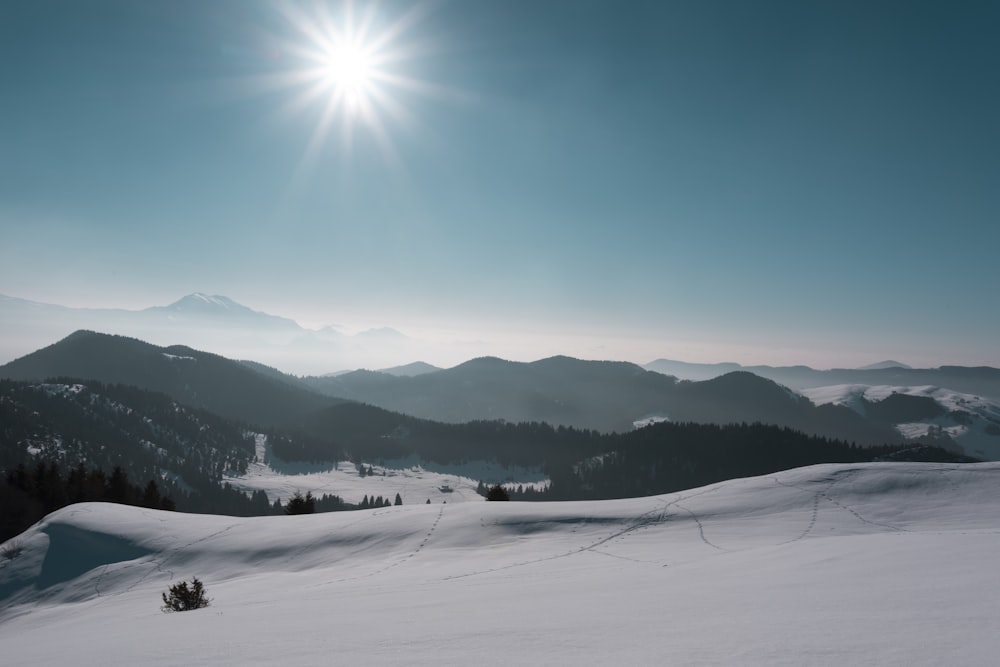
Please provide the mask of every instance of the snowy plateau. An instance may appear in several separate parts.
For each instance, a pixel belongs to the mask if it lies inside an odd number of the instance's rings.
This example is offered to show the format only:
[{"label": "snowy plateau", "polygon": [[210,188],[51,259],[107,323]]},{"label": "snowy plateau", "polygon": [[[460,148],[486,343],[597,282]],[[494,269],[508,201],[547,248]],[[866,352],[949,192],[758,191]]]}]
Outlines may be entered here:
[{"label": "snowy plateau", "polygon": [[[76,504],[53,513],[15,539],[19,554],[0,560],[0,659],[8,665],[416,665],[570,664],[665,665],[995,665],[1000,651],[1000,576],[995,565],[1000,546],[1000,463],[962,464],[875,463],[813,466],[761,477],[738,479],[667,495],[609,501],[556,503],[472,502],[417,504],[354,512],[251,518],[179,514],[108,504]],[[203,581],[212,603],[207,609],[162,614],[160,595],[173,583],[194,577]]]}]

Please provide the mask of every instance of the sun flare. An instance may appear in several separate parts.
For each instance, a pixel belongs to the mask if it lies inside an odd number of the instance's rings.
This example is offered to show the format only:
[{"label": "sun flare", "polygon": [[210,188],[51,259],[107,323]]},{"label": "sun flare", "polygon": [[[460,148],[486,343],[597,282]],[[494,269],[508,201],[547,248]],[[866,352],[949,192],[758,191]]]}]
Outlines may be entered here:
[{"label": "sun flare", "polygon": [[374,83],[374,66],[372,57],[362,45],[349,42],[341,46],[336,46],[327,52],[325,61],[323,65],[326,82],[332,87],[337,94],[342,95],[347,103],[353,106],[357,106],[367,94]]},{"label": "sun flare", "polygon": [[334,135],[339,135],[338,150],[342,155],[350,154],[358,131],[364,131],[374,139],[382,156],[390,162],[398,161],[390,135],[390,127],[405,128],[414,125],[415,119],[407,104],[412,94],[435,94],[438,88],[407,74],[408,66],[426,50],[426,45],[415,44],[411,39],[414,26],[421,21],[426,12],[426,5],[415,4],[403,15],[394,17],[377,15],[375,3],[366,5],[364,11],[357,10],[352,2],[346,2],[335,12],[327,5],[315,5],[313,12],[294,4],[283,5],[281,12],[292,30],[283,41],[282,51],[294,59],[296,66],[284,75],[284,84],[299,91],[284,107],[289,113],[314,115],[316,120],[301,167],[309,167]]}]

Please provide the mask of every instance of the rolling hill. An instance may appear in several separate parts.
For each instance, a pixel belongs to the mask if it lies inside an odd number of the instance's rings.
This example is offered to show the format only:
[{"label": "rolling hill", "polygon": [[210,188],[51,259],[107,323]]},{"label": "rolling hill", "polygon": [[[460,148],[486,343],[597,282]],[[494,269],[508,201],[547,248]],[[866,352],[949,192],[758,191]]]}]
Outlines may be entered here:
[{"label": "rolling hill", "polygon": [[[563,664],[810,665],[876,664],[883,665],[993,664],[1000,645],[994,626],[1000,607],[1000,584],[992,573],[1000,543],[999,464],[970,465],[910,464],[825,465],[716,484],[675,494],[614,501],[562,503],[480,503],[416,505],[348,513],[246,519],[189,515],[101,504],[74,505],[53,514],[2,548],[11,556],[0,561],[0,645],[9,664],[277,665],[367,664],[371,665],[501,663]],[[171,584],[196,577],[203,581],[212,605],[197,611],[162,614],[160,596]]]}]

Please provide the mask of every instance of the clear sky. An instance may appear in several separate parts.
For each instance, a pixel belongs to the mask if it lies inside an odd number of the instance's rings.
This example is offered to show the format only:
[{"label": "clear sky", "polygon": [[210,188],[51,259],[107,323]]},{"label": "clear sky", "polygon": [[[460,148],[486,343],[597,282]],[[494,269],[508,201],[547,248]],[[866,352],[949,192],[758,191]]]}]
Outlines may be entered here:
[{"label": "clear sky", "polygon": [[252,0],[3,0],[0,11],[0,294],[72,306],[137,308],[166,304],[194,291],[227,295],[240,303],[310,325],[391,326],[410,334],[496,341],[500,356],[531,359],[558,352],[591,358],[859,366],[890,357],[913,365],[1000,364],[1000,38],[1000,2],[823,2],[504,0],[369,4],[261,2]]}]

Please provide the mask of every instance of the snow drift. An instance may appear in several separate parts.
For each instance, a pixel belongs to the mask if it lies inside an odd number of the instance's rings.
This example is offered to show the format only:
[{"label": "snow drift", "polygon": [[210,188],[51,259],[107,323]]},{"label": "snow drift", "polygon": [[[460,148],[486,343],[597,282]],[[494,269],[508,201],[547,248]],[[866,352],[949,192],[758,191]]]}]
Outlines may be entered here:
[{"label": "snow drift", "polygon": [[[600,502],[431,504],[309,516],[245,518],[178,514],[103,504],[74,505],[54,513],[16,539],[22,553],[0,563],[0,644],[6,664],[319,664],[786,664],[991,664],[1000,648],[994,625],[1000,609],[1000,581],[994,562],[1000,547],[1000,463],[967,465],[921,464],[823,465],[654,497]],[[160,612],[160,594],[178,580],[202,579],[213,602],[207,609],[167,615]]]}]

